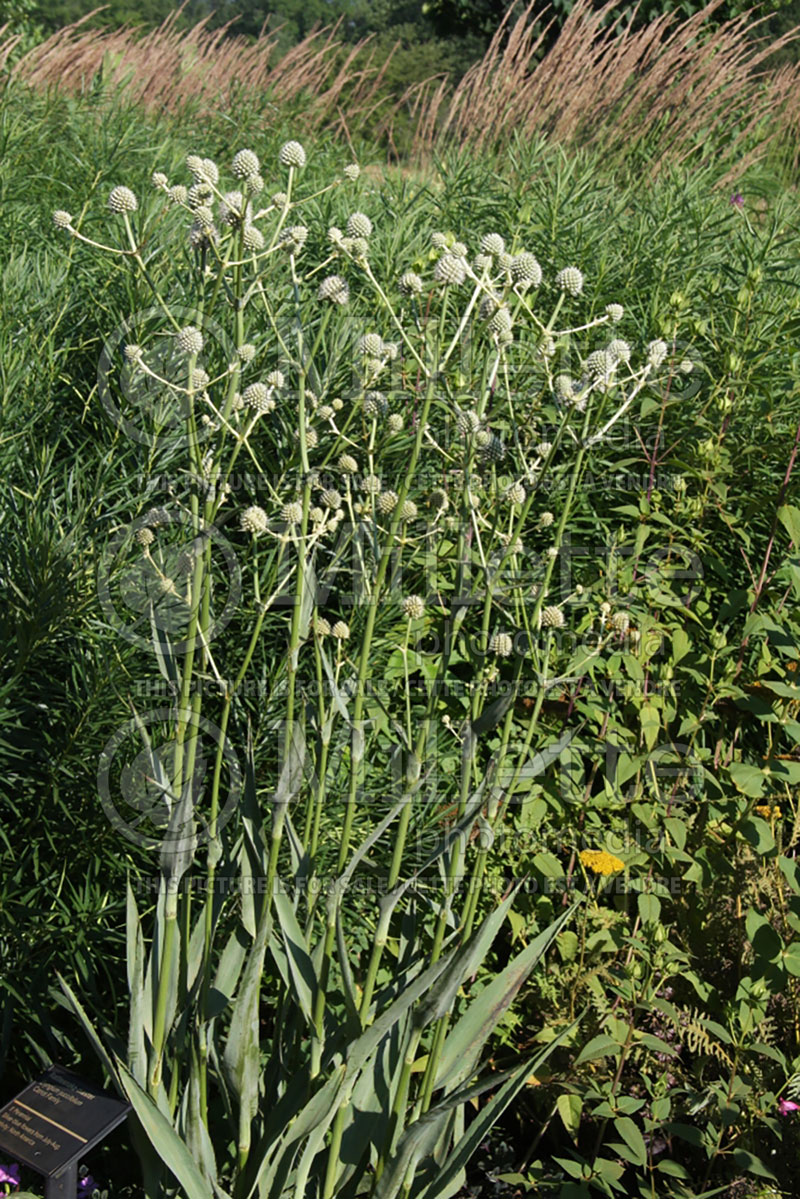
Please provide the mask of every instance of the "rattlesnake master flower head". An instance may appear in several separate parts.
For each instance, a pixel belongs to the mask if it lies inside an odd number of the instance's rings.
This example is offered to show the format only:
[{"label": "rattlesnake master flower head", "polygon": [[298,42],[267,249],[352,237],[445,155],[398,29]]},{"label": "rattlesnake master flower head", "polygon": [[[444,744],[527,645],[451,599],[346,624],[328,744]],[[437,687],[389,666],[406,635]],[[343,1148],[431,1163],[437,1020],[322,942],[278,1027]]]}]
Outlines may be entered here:
[{"label": "rattlesnake master flower head", "polygon": [[480,427],[480,418],[477,412],[473,410],[463,410],[458,413],[456,424],[459,433],[466,436],[476,433]]},{"label": "rattlesnake master flower head", "polygon": [[510,332],[513,326],[513,322],[510,310],[504,306],[498,309],[489,321],[488,327],[491,332],[498,335]]},{"label": "rattlesnake master flower head", "polygon": [[255,226],[251,224],[245,224],[243,231],[243,244],[245,249],[249,251],[258,251],[263,249],[265,245],[265,240],[261,231]]},{"label": "rattlesnake master flower head", "polygon": [[124,347],[124,356],[127,361],[131,363],[139,363],[143,356],[143,351],[142,347],[136,344],[129,344]]},{"label": "rattlesnake master flower head", "polygon": [[368,474],[361,480],[361,489],[368,494],[372,494],[376,495],[380,493],[381,489],[381,482],[380,478],[373,474]]},{"label": "rattlesnake master flower head", "polygon": [[366,393],[363,402],[363,409],[366,416],[373,417],[377,417],[386,415],[388,408],[388,401],[383,393],[376,391],[371,391]]},{"label": "rattlesnake master flower head", "polygon": [[241,191],[232,191],[225,194],[220,205],[220,219],[226,224],[232,226],[239,224],[242,220],[244,215],[245,205]]},{"label": "rattlesnake master flower head", "polygon": [[425,609],[425,604],[423,598],[417,595],[411,595],[404,598],[401,605],[403,613],[408,620],[419,619],[423,617]]},{"label": "rattlesnake master flower head", "polygon": [[303,146],[297,141],[292,140],[285,143],[281,148],[279,152],[279,161],[282,166],[286,167],[303,168],[306,164],[306,153]]},{"label": "rattlesnake master flower head", "polygon": [[151,184],[157,189],[162,190],[166,190],[168,186],[168,177],[164,172],[156,171],[151,176]]},{"label": "rattlesnake master flower head", "polygon": [[434,277],[440,284],[457,286],[462,285],[466,277],[466,266],[462,258],[449,254],[444,254],[437,262],[434,268]]},{"label": "rattlesnake master flower head", "polygon": [[338,509],[342,503],[342,496],[336,489],[330,488],[323,490],[320,497],[324,505],[329,508]]},{"label": "rattlesnake master flower head", "polygon": [[373,227],[370,219],[366,214],[359,212],[355,212],[348,217],[346,229],[348,236],[355,238],[367,238],[371,235]]},{"label": "rattlesnake master flower head", "polygon": [[186,202],[191,209],[196,211],[201,208],[207,208],[213,200],[214,194],[211,188],[203,182],[191,186],[186,193]]},{"label": "rattlesnake master flower head", "polygon": [[381,515],[388,515],[393,511],[397,504],[399,498],[396,492],[389,490],[380,493],[378,497],[376,506]]},{"label": "rattlesnake master flower head", "polygon": [[663,362],[667,355],[668,349],[667,345],[662,339],[657,339],[648,343],[647,350],[647,361],[650,366],[657,369]]},{"label": "rattlesnake master flower head", "polygon": [[251,506],[244,510],[240,517],[240,526],[243,531],[256,535],[265,531],[268,526],[268,520],[266,512],[258,506]]},{"label": "rattlesnake master flower head", "polygon": [[522,505],[526,497],[525,487],[519,482],[515,482],[507,489],[506,494],[510,502],[515,505]]},{"label": "rattlesnake master flower head", "polygon": [[613,360],[627,364],[630,362],[631,352],[630,345],[623,339],[613,339],[608,346],[606,352]]},{"label": "rattlesnake master flower head", "polygon": [[465,259],[468,253],[468,248],[466,244],[460,241],[457,241],[452,244],[449,251],[451,255]]},{"label": "rattlesnake master flower head", "polygon": [[499,657],[509,657],[513,651],[513,639],[508,633],[494,633],[490,639],[489,644],[489,652]]},{"label": "rattlesnake master flower head", "polygon": [[301,522],[302,518],[302,504],[296,501],[292,501],[284,505],[281,510],[281,519],[290,524],[297,524]]},{"label": "rattlesnake master flower head", "polygon": [[497,462],[501,461],[505,454],[505,447],[501,438],[486,430],[476,433],[475,439],[475,443],[483,459],[489,463]]},{"label": "rattlesnake master flower head", "polygon": [[418,507],[414,501],[407,499],[403,504],[401,508],[401,516],[404,521],[411,521],[417,518],[418,512]]},{"label": "rattlesnake master flower head", "polygon": [[232,161],[232,170],[234,175],[238,178],[243,180],[259,174],[260,169],[260,162],[258,157],[252,150],[246,149],[242,149],[235,154]]},{"label": "rattlesnake master flower head", "polygon": [[481,253],[485,255],[501,255],[505,250],[505,243],[503,237],[496,233],[484,234],[479,243]]},{"label": "rattlesnake master flower head", "polygon": [[108,206],[111,212],[116,214],[131,213],[137,211],[138,207],[137,197],[132,190],[124,186],[117,186],[112,189],[108,199]]},{"label": "rattlesnake master flower head", "polygon": [[686,357],[679,363],[679,370],[684,374],[691,374],[694,369],[694,363],[691,358]]},{"label": "rattlesnake master flower head", "polygon": [[210,377],[206,371],[201,368],[195,368],[191,373],[191,387],[196,390],[201,390],[206,388],[210,381]]},{"label": "rattlesnake master flower head", "polygon": [[565,619],[562,610],[553,604],[544,608],[541,614],[541,622],[544,627],[558,629],[563,628],[565,624]]},{"label": "rattlesnake master flower head", "polygon": [[358,465],[356,460],[350,454],[344,453],[338,458],[338,465],[341,472],[345,474],[356,474],[358,470]]},{"label": "rattlesnake master flower head", "polygon": [[274,409],[274,401],[271,397],[269,389],[263,382],[257,381],[247,385],[242,394],[242,400],[245,405],[260,414],[264,414]]},{"label": "rattlesnake master flower head", "polygon": [[347,305],[349,298],[349,288],[347,282],[341,276],[331,275],[322,280],[318,290],[318,298],[323,301],[327,301],[339,305]]},{"label": "rattlesnake master flower head", "polygon": [[203,351],[204,341],[201,331],[193,326],[186,326],[179,331],[176,336],[176,344],[181,352],[188,355],[198,355]]},{"label": "rattlesnake master flower head", "polygon": [[278,209],[282,209],[286,207],[288,202],[288,195],[283,192],[275,192],[271,199],[271,204]]},{"label": "rattlesnake master flower head", "polygon": [[448,243],[447,238],[442,232],[435,231],[430,234],[430,244],[433,249],[439,251],[447,249]]},{"label": "rattlesnake master flower head", "polygon": [[361,172],[358,163],[347,164],[343,169],[343,174],[345,178],[352,182],[356,181],[359,177]]},{"label": "rattlesnake master flower head", "polygon": [[204,159],[197,155],[191,154],[186,157],[186,166],[197,182],[203,182],[217,185],[219,178],[219,172],[215,163],[209,158]]},{"label": "rattlesnake master flower head", "polygon": [[283,373],[277,369],[268,373],[265,380],[268,387],[277,390],[284,388],[285,380]]},{"label": "rattlesnake master flower head", "polygon": [[135,534],[135,541],[143,548],[147,548],[155,542],[155,536],[150,528],[144,527],[137,530]]},{"label": "rattlesnake master flower head", "polygon": [[556,276],[556,285],[562,290],[574,297],[580,295],[583,289],[584,281],[582,272],[576,267],[572,266],[568,266],[560,270]]},{"label": "rattlesnake master flower head", "polygon": [[188,190],[183,184],[178,184],[170,187],[167,193],[169,199],[174,203],[183,206],[188,204]]},{"label": "rattlesnake master flower head", "polygon": [[548,456],[552,449],[552,443],[543,440],[536,448],[537,457],[544,458]]},{"label": "rattlesnake master flower head", "polygon": [[528,252],[523,252],[513,257],[511,265],[511,272],[512,278],[516,283],[536,287],[540,286],[542,279],[542,272],[540,264],[533,254]]},{"label": "rattlesnake master flower head", "polygon": [[606,313],[612,323],[619,323],[622,319],[624,314],[624,310],[623,306],[617,303],[611,303],[606,306]]},{"label": "rattlesnake master flower head", "polygon": [[554,380],[553,388],[557,397],[563,401],[568,402],[575,398],[575,381],[569,376],[565,374],[560,374]]},{"label": "rattlesnake master flower head", "polygon": [[282,231],[279,238],[279,244],[293,254],[298,254],[303,248],[308,236],[308,230],[305,226],[299,225],[294,225]]},{"label": "rattlesnake master flower head", "polygon": [[423,282],[420,276],[414,272],[406,272],[400,278],[398,286],[401,293],[405,296],[410,296],[421,295],[423,288]]},{"label": "rattlesnake master flower head", "polygon": [[256,347],[249,343],[245,343],[238,348],[237,353],[242,363],[249,364],[255,358],[256,352]]},{"label": "rattlesnake master flower head", "polygon": [[258,195],[264,190],[265,184],[263,178],[260,174],[255,174],[246,178],[243,182],[244,191],[249,196],[254,196]]},{"label": "rattlesnake master flower head", "polygon": [[592,378],[599,379],[605,379],[609,378],[616,368],[617,362],[606,350],[598,350],[590,353],[587,357],[585,365],[588,372]]},{"label": "rattlesnake master flower head", "polygon": [[342,640],[347,640],[350,636],[350,628],[344,621],[337,621],[332,628],[332,633],[335,638]]},{"label": "rattlesnake master flower head", "polygon": [[395,433],[399,433],[403,428],[403,418],[401,414],[397,413],[393,413],[389,415],[387,422],[387,426],[390,432]]},{"label": "rattlesnake master flower head", "polygon": [[69,230],[72,225],[72,217],[70,213],[64,210],[55,210],[53,213],[53,222],[56,228],[64,230]]},{"label": "rattlesnake master flower head", "polygon": [[473,268],[475,272],[479,274],[485,270],[490,271],[493,265],[493,259],[491,255],[483,254],[477,254],[473,261]]},{"label": "rattlesnake master flower head", "polygon": [[378,334],[372,333],[367,333],[360,338],[358,344],[359,351],[362,355],[376,358],[380,357],[383,351],[383,343],[382,339]]},{"label": "rattlesnake master flower head", "polygon": [[554,513],[547,511],[542,513],[539,519],[539,524],[541,528],[547,528],[552,526],[554,522]]},{"label": "rattlesnake master flower head", "polygon": [[446,491],[442,488],[434,488],[431,492],[428,498],[429,506],[437,510],[442,511],[448,507],[449,503]]},{"label": "rattlesnake master flower head", "polygon": [[329,622],[326,618],[317,616],[314,622],[314,631],[317,636],[323,637],[331,634],[331,626]]}]

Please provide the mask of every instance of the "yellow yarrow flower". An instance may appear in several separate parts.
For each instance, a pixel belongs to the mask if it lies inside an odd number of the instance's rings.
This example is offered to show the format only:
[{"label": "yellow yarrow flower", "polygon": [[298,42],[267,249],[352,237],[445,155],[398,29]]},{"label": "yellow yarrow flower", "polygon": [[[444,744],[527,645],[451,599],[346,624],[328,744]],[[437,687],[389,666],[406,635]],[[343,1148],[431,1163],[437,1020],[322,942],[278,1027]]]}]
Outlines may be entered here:
[{"label": "yellow yarrow flower", "polygon": [[757,813],[766,819],[774,818],[775,819],[780,818],[782,814],[780,807],[776,805],[775,806],[765,805],[756,805],[755,810]]},{"label": "yellow yarrow flower", "polygon": [[596,850],[585,850],[580,852],[579,857],[582,864],[595,874],[608,875],[624,870],[624,863],[614,855],[604,851]]}]

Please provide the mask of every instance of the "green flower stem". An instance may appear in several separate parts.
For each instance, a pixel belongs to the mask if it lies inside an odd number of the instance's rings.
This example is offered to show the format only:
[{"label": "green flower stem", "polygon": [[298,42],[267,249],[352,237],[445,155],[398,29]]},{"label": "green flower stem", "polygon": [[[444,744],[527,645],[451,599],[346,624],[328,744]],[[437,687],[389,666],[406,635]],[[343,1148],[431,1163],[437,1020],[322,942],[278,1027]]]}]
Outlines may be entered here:
[{"label": "green flower stem", "polygon": [[173,954],[177,929],[178,890],[166,888],[164,894],[164,935],[159,965],[159,982],[153,1027],[152,1054],[148,1082],[148,1091],[155,1102],[161,1081],[163,1057],[166,1035],[166,1014],[170,975],[167,967]]}]

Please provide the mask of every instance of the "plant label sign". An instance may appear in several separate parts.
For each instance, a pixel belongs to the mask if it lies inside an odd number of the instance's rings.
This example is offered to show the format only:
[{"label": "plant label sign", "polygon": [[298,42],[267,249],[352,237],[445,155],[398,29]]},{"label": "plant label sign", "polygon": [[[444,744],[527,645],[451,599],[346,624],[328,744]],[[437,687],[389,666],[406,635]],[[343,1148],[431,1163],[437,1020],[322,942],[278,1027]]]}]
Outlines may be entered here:
[{"label": "plant label sign", "polygon": [[130,1105],[100,1090],[71,1072],[53,1065],[0,1110],[0,1149],[17,1161],[47,1177],[47,1199],[69,1194],[72,1199],[76,1193],[78,1164],[94,1146],[123,1121],[130,1110]]}]

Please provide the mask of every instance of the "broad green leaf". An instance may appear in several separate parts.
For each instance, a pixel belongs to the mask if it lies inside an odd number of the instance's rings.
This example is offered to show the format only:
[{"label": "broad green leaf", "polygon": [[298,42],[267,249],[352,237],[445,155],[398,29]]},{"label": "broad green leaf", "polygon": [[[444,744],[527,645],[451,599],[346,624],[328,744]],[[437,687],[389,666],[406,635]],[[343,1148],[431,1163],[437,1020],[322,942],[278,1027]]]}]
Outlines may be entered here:
[{"label": "broad green leaf", "polygon": [[557,1110],[566,1129],[572,1138],[576,1139],[580,1125],[582,1110],[582,1101],[579,1095],[569,1093],[562,1093],[557,1100]]},{"label": "broad green leaf", "polygon": [[629,1116],[621,1116],[614,1119],[614,1126],[618,1134],[624,1141],[632,1153],[635,1164],[643,1167],[647,1161],[647,1151],[642,1133],[637,1124]]},{"label": "broad green leaf", "polygon": [[209,1199],[207,1183],[198,1169],[187,1147],[170,1123],[146,1092],[141,1088],[127,1068],[120,1062],[118,1071],[121,1084],[146,1134],[165,1165],[186,1192],[187,1199]]},{"label": "broad green leaf", "polygon": [[657,708],[651,703],[647,703],[642,706],[639,714],[642,736],[646,747],[648,751],[652,750],[658,739],[661,726],[660,714]]},{"label": "broad green leaf", "polygon": [[784,505],[778,509],[778,518],[786,530],[791,540],[796,547],[800,547],[800,509],[792,505]]},{"label": "broad green leaf", "polygon": [[620,1045],[610,1037],[604,1034],[598,1034],[587,1043],[575,1061],[575,1066],[606,1056],[614,1056],[620,1054]]},{"label": "broad green leaf", "polygon": [[732,763],[729,768],[730,777],[736,788],[744,794],[752,798],[759,798],[763,793],[766,781],[763,770],[745,763]]}]

